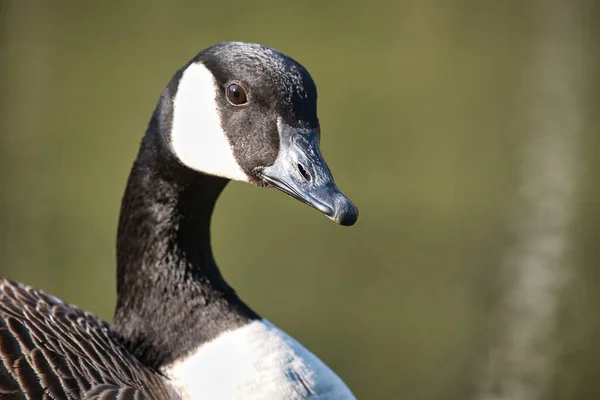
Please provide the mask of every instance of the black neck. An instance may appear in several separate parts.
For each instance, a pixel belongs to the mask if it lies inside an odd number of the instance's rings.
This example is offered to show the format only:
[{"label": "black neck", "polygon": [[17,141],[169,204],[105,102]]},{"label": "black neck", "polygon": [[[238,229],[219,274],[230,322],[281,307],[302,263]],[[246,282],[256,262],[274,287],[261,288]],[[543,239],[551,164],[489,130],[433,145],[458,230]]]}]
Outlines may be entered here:
[{"label": "black neck", "polygon": [[166,148],[166,142],[160,131],[168,127],[162,126],[159,115],[155,113],[130,175],[122,203],[117,240],[117,305],[114,320],[114,328],[122,336],[127,347],[145,364],[158,369],[189,353],[203,343],[213,339],[224,331],[241,326],[259,317],[241,301],[224,280],[214,260],[210,243],[210,221],[215,202],[228,181],[224,179],[197,173],[178,163]]}]

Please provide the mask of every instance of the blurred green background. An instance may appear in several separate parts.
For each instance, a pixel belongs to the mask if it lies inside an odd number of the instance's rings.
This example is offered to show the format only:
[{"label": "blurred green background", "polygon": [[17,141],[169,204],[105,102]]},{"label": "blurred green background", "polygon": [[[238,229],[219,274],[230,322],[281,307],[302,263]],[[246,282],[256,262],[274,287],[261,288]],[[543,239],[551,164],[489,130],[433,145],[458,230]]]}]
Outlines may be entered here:
[{"label": "blurred green background", "polygon": [[[110,320],[115,302],[115,234],[121,195],[139,143],[159,95],[173,73],[204,47],[225,40],[255,41],[281,50],[305,65],[318,85],[323,152],[341,189],[358,205],[361,213],[357,226],[345,229],[279,192],[231,183],[218,204],[213,223],[214,252],[225,276],[250,306],[300,340],[336,370],[361,399],[436,399],[491,398],[600,399],[600,346],[598,214],[600,43],[597,1],[442,1],[166,2],[0,0],[0,274],[41,288]],[[531,270],[518,257],[536,252],[536,237],[552,237],[539,265],[557,279],[542,301],[528,295],[530,288],[519,284],[519,272]],[[524,361],[503,369],[501,360],[521,350],[511,343],[511,333],[520,332],[519,312],[522,298],[532,314],[534,339],[525,339]],[[528,367],[530,351],[544,359],[544,368]],[[526,391],[511,394],[510,385],[516,379]],[[548,201],[561,209],[537,213]],[[532,277],[532,292],[544,284]]]}]

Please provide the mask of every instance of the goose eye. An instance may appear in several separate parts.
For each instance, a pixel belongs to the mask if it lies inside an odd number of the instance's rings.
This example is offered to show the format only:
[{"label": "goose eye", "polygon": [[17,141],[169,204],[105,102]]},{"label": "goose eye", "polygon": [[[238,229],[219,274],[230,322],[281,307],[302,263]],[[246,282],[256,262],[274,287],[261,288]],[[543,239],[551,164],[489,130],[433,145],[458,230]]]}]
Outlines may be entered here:
[{"label": "goose eye", "polygon": [[232,105],[237,106],[242,105],[247,103],[247,95],[245,89],[241,85],[234,83],[228,85],[226,91],[226,95],[228,102]]}]

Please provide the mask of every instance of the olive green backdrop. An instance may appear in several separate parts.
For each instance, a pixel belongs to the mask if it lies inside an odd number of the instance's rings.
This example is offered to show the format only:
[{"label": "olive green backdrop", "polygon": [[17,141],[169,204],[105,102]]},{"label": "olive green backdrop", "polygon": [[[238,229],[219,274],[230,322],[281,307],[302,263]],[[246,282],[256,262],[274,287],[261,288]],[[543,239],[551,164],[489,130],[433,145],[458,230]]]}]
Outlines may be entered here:
[{"label": "olive green backdrop", "polygon": [[[114,246],[120,199],[130,167],[158,96],[176,69],[202,49],[223,39],[260,42],[289,54],[307,67],[318,85],[323,152],[341,189],[358,205],[361,214],[355,227],[340,227],[300,203],[275,191],[232,182],[221,198],[212,223],[215,255],[228,281],[260,313],[289,332],[333,367],[361,399],[461,399],[475,396],[494,339],[494,311],[502,298],[507,250],[519,239],[511,227],[520,204],[520,170],[532,128],[529,116],[533,101],[527,89],[531,79],[544,80],[530,71],[537,44],[539,2],[422,1],[194,2],[104,2],[0,0],[0,275],[34,285],[110,320],[115,302]],[[574,9],[576,24],[583,32],[574,39],[583,49],[583,60],[559,60],[575,67],[578,118],[577,173],[566,178],[575,181],[562,268],[571,278],[558,295],[555,361],[541,398],[600,398],[600,345],[598,218],[600,42],[595,1],[563,2]]]}]

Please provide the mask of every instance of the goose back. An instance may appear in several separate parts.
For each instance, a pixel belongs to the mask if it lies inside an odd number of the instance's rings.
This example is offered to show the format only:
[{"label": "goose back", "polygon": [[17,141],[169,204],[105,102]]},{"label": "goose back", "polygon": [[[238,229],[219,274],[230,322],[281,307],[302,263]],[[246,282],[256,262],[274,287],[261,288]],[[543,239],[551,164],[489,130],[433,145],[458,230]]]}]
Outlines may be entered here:
[{"label": "goose back", "polygon": [[160,373],[146,367],[124,349],[116,335],[104,321],[87,312],[36,289],[5,279],[0,279],[0,398],[21,399],[58,399],[62,400],[89,399],[120,399],[159,400],[173,398]]}]

